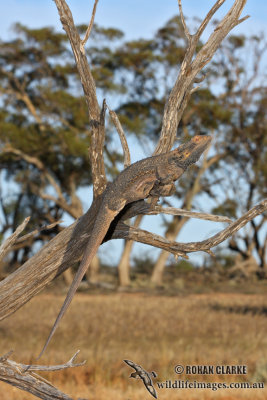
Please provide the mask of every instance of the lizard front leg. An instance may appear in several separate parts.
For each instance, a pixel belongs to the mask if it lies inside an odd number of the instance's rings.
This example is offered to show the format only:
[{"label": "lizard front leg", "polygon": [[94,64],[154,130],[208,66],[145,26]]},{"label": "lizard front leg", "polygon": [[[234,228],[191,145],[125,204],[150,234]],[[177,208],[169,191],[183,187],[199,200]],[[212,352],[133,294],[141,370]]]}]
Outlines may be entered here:
[{"label": "lizard front leg", "polygon": [[176,180],[183,174],[184,170],[181,168],[175,168],[177,169],[169,168],[164,168],[161,166],[157,166],[156,171],[156,177],[157,179],[151,191],[150,192],[150,196],[154,197],[165,196],[170,196],[174,194],[176,189],[175,188],[174,181]]},{"label": "lizard front leg", "polygon": [[166,165],[162,166],[162,165],[157,166],[156,171],[156,176],[161,185],[164,185],[173,184],[173,182],[179,179],[183,174],[185,170],[184,169],[180,167],[176,167],[172,164],[167,164],[167,167]]},{"label": "lizard front leg", "polygon": [[159,185],[156,184],[150,192],[150,196],[153,197],[158,197],[162,196],[162,197],[166,196],[170,196],[174,194],[176,190],[175,186],[172,182],[171,184],[167,184],[163,185],[159,184]]}]

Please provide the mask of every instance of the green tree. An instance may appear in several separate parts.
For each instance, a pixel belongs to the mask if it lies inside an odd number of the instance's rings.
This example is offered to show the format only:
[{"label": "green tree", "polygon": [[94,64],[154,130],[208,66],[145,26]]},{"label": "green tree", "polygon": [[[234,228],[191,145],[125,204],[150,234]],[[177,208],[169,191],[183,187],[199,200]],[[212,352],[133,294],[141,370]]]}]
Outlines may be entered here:
[{"label": "green tree", "polygon": [[[86,106],[82,95],[77,73],[66,36],[48,27],[40,29],[31,29],[16,23],[15,28],[16,37],[12,40],[0,43],[0,91],[1,95],[0,116],[0,142],[1,154],[0,158],[3,179],[13,183],[13,192],[1,197],[1,206],[4,219],[1,231],[2,236],[8,229],[14,229],[27,215],[31,215],[31,221],[26,228],[29,231],[39,226],[50,224],[61,218],[65,212],[75,219],[81,216],[83,212],[82,202],[77,193],[78,189],[90,185],[91,181],[88,147],[90,146],[90,134]],[[99,90],[120,91],[121,89],[113,83],[113,71],[105,67],[101,54],[108,54],[108,45],[122,36],[120,31],[113,29],[103,29],[95,27],[93,34],[95,46],[93,50],[94,76],[100,83]],[[21,243],[10,260],[10,265],[24,261],[31,255],[28,244]],[[58,226],[51,230],[43,231],[32,240],[37,241],[45,241],[59,232]],[[108,151],[108,157],[114,162],[117,156],[115,151]],[[82,33],[87,28],[80,25],[79,29]]]}]

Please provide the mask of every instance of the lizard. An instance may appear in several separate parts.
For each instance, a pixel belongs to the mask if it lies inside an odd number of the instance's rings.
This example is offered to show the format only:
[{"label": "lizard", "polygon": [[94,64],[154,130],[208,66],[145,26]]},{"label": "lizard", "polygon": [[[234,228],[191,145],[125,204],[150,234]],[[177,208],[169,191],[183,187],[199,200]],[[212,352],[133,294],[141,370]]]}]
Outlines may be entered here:
[{"label": "lizard", "polygon": [[136,162],[132,164],[122,171],[115,179],[112,184],[109,183],[103,193],[102,200],[97,214],[89,241],[85,249],[81,262],[70,287],[62,307],[57,317],[46,342],[38,358],[39,359],[47,347],[60,321],[70,304],[79,285],[99,247],[104,239],[112,221],[127,204],[150,197],[169,196],[174,193],[175,189],[174,182],[179,179],[186,169],[198,160],[211,141],[211,136],[198,135],[193,137],[190,141],[169,152],[149,157]]}]

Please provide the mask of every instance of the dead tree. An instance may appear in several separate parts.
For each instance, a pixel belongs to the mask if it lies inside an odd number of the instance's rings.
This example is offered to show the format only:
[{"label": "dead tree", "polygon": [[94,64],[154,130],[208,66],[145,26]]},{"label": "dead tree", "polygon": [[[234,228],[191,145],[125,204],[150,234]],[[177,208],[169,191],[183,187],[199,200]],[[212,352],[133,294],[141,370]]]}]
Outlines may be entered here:
[{"label": "dead tree", "polygon": [[10,357],[13,352],[11,351],[0,358],[0,380],[10,384],[22,390],[26,391],[39,398],[46,400],[72,400],[72,398],[59,390],[38,374],[36,373],[39,371],[56,371],[68,368],[78,367],[84,365],[86,361],[76,364],[75,359],[79,351],[75,353],[73,357],[69,361],[64,364],[51,366],[39,365],[26,365],[10,360]]},{"label": "dead tree", "polygon": [[[92,168],[94,195],[92,205],[86,213],[70,226],[61,232],[15,272],[0,283],[0,319],[4,318],[16,310],[26,302],[57,276],[78,261],[88,241],[101,200],[101,196],[107,185],[103,155],[103,150],[105,131],[105,107],[100,108],[97,100],[95,84],[85,54],[84,47],[92,24],[92,20],[85,39],[81,40],[74,23],[70,9],[64,0],[55,0],[62,24],[68,36],[72,47],[88,107],[91,129],[91,142],[90,153]],[[246,0],[236,0],[233,6],[217,26],[207,41],[196,54],[196,49],[201,35],[214,14],[224,1],[219,0],[212,8],[194,35],[189,34],[182,12],[180,0],[179,5],[185,33],[188,40],[188,48],[179,74],[165,106],[161,134],[154,154],[166,153],[170,150],[176,138],[177,128],[184,110],[193,91],[197,90],[194,84],[198,74],[210,60],[221,42],[231,29],[247,18],[240,19],[240,15],[245,5]],[[220,233],[205,241],[183,244],[174,242],[148,232],[126,225],[124,221],[135,216],[142,214],[170,213],[175,216],[182,211],[153,205],[146,201],[141,200],[130,204],[123,209],[112,225],[104,241],[120,238],[137,241],[167,250],[175,255],[181,252],[185,255],[190,252],[202,251],[209,252],[211,248],[232,235],[257,215],[261,214],[266,208],[266,200],[260,203]],[[111,116],[119,132],[125,155],[125,165],[129,165],[130,161],[129,151],[123,130],[115,113],[110,111]],[[187,212],[188,217],[200,217],[194,213]],[[208,215],[201,218],[210,218]]]},{"label": "dead tree", "polygon": [[[0,282],[0,320],[4,319],[28,301],[45,286],[80,259],[88,242],[101,201],[103,193],[108,183],[106,177],[103,154],[103,149],[105,138],[105,113],[107,108],[105,102],[100,108],[96,94],[96,88],[86,56],[85,46],[90,34],[98,0],[95,0],[94,11],[84,39],[81,39],[75,26],[71,12],[65,0],[55,0],[56,4],[63,27],[68,37],[72,48],[87,104],[91,130],[91,139],[90,154],[94,195],[92,204],[88,211],[70,226],[62,231],[16,271]],[[208,13],[195,34],[190,34],[182,12],[181,0],[178,0],[181,18],[188,43],[188,47],[178,76],[164,108],[162,127],[160,137],[153,155],[157,155],[169,152],[174,144],[179,123],[192,93],[199,88],[195,84],[201,79],[197,76],[209,62],[222,41],[229,32],[248,17],[239,18],[247,0],[235,0],[233,6],[215,28],[206,43],[197,51],[200,37],[213,16],[225,0],[218,0]],[[228,227],[217,234],[204,241],[187,243],[178,243],[125,223],[128,219],[141,215],[148,215],[162,213],[207,219],[220,221],[226,218],[207,214],[195,213],[169,207],[165,208],[152,202],[148,199],[130,203],[125,207],[111,224],[104,241],[121,238],[140,242],[160,248],[176,255],[187,257],[187,253],[199,251],[210,253],[212,248],[231,236],[258,215],[264,212],[267,207],[267,200],[262,201],[237,220],[230,223]],[[124,133],[118,118],[114,112],[109,110],[110,116],[116,127],[120,137],[125,157],[125,166],[130,164],[130,153]],[[0,254],[6,251],[5,246],[0,250]],[[5,381],[13,384],[12,378]],[[44,396],[40,398],[50,399]]]}]

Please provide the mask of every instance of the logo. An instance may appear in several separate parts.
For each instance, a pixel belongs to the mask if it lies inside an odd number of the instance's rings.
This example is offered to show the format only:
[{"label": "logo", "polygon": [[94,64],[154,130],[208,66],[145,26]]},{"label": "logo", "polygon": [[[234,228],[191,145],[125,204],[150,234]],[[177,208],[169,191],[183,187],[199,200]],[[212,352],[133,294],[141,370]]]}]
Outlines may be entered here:
[{"label": "logo", "polygon": [[123,361],[135,370],[136,371],[131,373],[130,378],[141,379],[142,379],[143,382],[145,386],[148,391],[153,397],[157,399],[157,393],[153,385],[152,378],[156,378],[157,374],[154,372],[149,373],[145,370],[139,365],[130,360],[125,360]]}]

